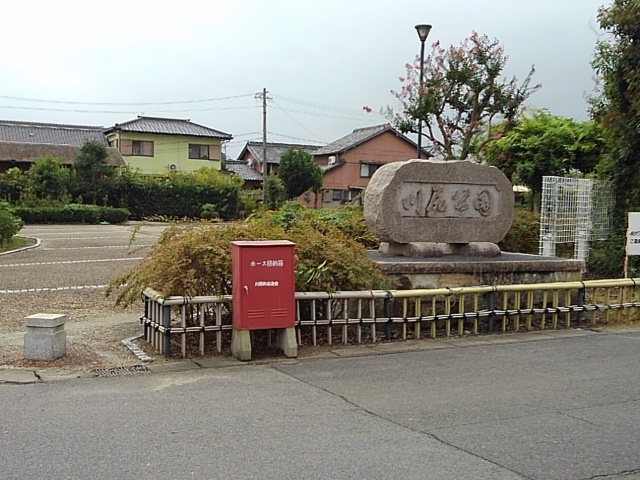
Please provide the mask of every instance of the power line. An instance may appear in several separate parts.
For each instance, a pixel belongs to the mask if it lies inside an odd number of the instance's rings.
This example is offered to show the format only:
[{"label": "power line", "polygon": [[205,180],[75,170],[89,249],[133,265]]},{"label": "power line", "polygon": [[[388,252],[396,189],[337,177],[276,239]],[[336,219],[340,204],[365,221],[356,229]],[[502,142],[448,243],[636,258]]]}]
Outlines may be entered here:
[{"label": "power line", "polygon": [[247,97],[253,96],[255,93],[249,93],[247,94],[243,94],[224,97],[191,100],[179,101],[147,102],[85,102],[75,101],[57,100],[35,99],[31,98],[0,95],[0,98],[29,102],[46,103],[58,104],[79,105],[112,106],[141,106],[164,105],[176,105],[183,104],[202,103],[225,100]]},{"label": "power line", "polygon": [[273,102],[276,107],[284,113],[293,121],[309,133],[317,138],[319,138],[321,142],[325,142],[322,139],[309,129],[298,121],[285,110],[274,100]]},{"label": "power line", "polygon": [[273,135],[285,138],[301,141],[315,143],[320,143],[324,146],[325,142],[319,142],[316,140],[307,139],[283,134],[275,132],[267,132],[271,135]]},{"label": "power line", "polygon": [[[365,117],[355,118],[357,117],[349,117],[333,115],[312,112],[299,110],[289,110],[289,112],[299,113],[307,115],[318,116],[322,117],[339,119],[346,120],[350,120],[363,121]],[[278,107],[279,109],[285,111],[280,107]]]},{"label": "power line", "polygon": [[[365,113],[359,110],[350,108],[340,107],[300,100],[289,97],[277,95],[275,97],[289,102],[314,108],[332,111],[340,113],[349,114],[357,114],[366,116],[372,113]],[[382,114],[372,112],[374,115],[383,116]]]},{"label": "power line", "polygon": [[[135,115],[144,114],[147,112],[135,111],[113,110],[97,110],[75,109],[50,108],[40,107],[25,107],[10,105],[0,105],[0,108],[19,110],[41,111],[60,112],[85,113],[116,114],[128,114]],[[252,109],[261,108],[258,106],[245,106],[243,107],[226,107],[214,108],[192,109],[166,110],[150,110],[150,113],[186,113],[210,111],[237,110]]]}]

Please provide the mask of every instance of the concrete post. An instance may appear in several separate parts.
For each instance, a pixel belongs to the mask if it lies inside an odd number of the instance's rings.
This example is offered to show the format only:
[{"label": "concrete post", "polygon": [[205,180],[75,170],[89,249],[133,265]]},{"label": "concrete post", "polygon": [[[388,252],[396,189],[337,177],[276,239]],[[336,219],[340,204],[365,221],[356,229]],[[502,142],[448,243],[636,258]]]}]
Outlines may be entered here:
[{"label": "concrete post", "polygon": [[39,313],[24,318],[26,333],[24,339],[24,348],[25,358],[35,360],[53,360],[66,354],[66,332],[64,328],[67,316],[63,314],[51,314]]}]

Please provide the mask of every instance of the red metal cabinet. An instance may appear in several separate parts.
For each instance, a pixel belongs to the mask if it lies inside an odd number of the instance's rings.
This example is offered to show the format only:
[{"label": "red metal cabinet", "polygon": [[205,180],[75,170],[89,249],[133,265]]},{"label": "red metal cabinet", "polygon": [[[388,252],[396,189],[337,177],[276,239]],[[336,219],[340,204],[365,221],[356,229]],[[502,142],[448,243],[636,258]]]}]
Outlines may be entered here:
[{"label": "red metal cabinet", "polygon": [[233,241],[232,246],[232,267],[233,325],[235,329],[242,330],[289,328],[295,326],[295,279],[294,266],[295,244],[289,241]]}]

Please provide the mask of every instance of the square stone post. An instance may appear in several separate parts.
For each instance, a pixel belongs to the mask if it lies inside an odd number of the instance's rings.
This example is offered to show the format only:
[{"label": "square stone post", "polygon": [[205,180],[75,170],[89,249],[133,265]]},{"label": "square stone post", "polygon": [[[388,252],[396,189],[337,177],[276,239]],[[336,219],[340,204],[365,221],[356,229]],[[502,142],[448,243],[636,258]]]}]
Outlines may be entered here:
[{"label": "square stone post", "polygon": [[24,318],[26,333],[24,339],[24,351],[26,359],[39,360],[53,360],[66,354],[66,332],[64,328],[67,317],[65,314],[53,314],[39,313]]}]

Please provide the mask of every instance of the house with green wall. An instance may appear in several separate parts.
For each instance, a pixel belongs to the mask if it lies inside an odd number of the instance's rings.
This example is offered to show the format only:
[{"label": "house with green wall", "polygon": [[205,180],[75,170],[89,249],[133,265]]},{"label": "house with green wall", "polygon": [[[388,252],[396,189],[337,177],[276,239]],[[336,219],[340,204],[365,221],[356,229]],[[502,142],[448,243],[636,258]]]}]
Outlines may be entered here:
[{"label": "house with green wall", "polygon": [[105,130],[108,144],[118,150],[128,166],[144,175],[165,175],[172,171],[192,172],[204,167],[220,170],[222,165],[222,144],[232,139],[232,135],[194,123],[187,119],[179,119],[139,116],[136,119],[116,125]]}]

